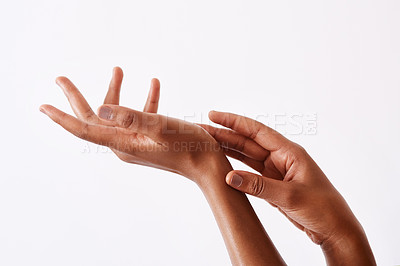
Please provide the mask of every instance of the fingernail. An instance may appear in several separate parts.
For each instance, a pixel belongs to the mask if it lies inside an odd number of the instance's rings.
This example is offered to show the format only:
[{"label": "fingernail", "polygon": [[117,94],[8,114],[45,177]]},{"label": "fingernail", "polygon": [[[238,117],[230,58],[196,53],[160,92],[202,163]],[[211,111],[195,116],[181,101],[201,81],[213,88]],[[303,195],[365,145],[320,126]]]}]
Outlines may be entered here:
[{"label": "fingernail", "polygon": [[99,112],[99,116],[100,118],[109,120],[111,119],[112,109],[110,107],[104,106],[100,108]]},{"label": "fingernail", "polygon": [[40,112],[45,113],[45,111],[43,107],[41,105],[39,108]]},{"label": "fingernail", "polygon": [[238,187],[242,184],[243,180],[243,179],[240,175],[236,174],[233,174],[233,175],[230,181],[230,185],[235,186],[233,187]]}]

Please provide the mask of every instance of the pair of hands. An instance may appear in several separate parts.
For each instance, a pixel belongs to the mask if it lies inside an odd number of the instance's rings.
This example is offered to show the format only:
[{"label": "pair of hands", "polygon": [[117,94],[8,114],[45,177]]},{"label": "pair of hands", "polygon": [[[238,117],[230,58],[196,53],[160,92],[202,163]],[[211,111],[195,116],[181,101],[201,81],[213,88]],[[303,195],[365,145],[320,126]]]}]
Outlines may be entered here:
[{"label": "pair of hands", "polygon": [[180,174],[192,180],[202,188],[213,182],[212,175],[208,174],[215,167],[225,167],[232,170],[226,155],[241,161],[260,173],[259,175],[243,171],[230,171],[226,177],[226,183],[235,189],[264,199],[279,210],[297,227],[305,232],[317,244],[321,245],[329,263],[358,261],[374,265],[373,256],[362,228],[345,201],[317,165],[302,147],[290,141],[274,130],[250,118],[228,113],[212,111],[209,115],[210,120],[225,127],[217,128],[207,125],[199,125],[157,114],[160,91],[160,82],[156,79],[152,80],[149,94],[143,112],[138,111],[119,106],[120,89],[123,77],[122,70],[116,66],[104,103],[95,114],[77,88],[66,77],[59,77],[56,81],[66,95],[77,118],[69,115],[50,105],[42,105],[40,110],[71,133],[81,138],[94,143],[110,147],[120,159],[126,162],[154,167]]}]

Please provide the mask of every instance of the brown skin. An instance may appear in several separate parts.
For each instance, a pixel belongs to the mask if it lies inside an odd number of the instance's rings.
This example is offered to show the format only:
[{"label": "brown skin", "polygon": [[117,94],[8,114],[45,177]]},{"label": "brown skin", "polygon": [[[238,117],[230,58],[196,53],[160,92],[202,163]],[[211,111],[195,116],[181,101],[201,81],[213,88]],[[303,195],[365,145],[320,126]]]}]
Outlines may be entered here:
[{"label": "brown skin", "polygon": [[220,143],[224,150],[226,155],[239,160],[251,167],[262,175],[259,175],[244,171],[231,171],[226,177],[226,182],[238,190],[264,199],[279,210],[297,227],[308,235],[314,243],[321,245],[328,265],[376,265],[372,251],[362,227],[343,198],[330,182],[323,172],[303,148],[287,139],[272,129],[252,119],[234,114],[213,111],[208,115],[212,121],[228,128],[216,128],[209,125],[200,125],[205,129]]},{"label": "brown skin", "polygon": [[65,77],[57,77],[57,83],[63,90],[68,99],[77,118],[67,114],[50,105],[41,105],[40,110],[65,129],[78,137],[91,142],[109,147],[125,162],[149,166],[177,173],[188,178],[197,184],[205,196],[215,217],[227,247],[233,265],[285,265],[283,260],[272,243],[255,213],[245,194],[226,185],[225,176],[233,169],[216,140],[202,128],[196,125],[185,121],[156,114],[158,105],[160,84],[157,79],[152,80],[150,92],[143,112],[137,111],[119,106],[119,94],[123,75],[121,68],[114,68],[112,80],[103,106],[99,107],[99,115],[95,114],[77,88]]}]

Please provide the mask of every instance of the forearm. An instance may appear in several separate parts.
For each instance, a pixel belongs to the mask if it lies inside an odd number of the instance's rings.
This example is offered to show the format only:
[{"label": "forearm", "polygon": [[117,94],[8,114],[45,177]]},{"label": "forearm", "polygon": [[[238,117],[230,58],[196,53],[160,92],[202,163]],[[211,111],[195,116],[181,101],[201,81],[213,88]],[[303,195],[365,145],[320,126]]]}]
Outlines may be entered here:
[{"label": "forearm", "polygon": [[206,182],[202,182],[199,186],[203,192],[211,208],[219,227],[233,265],[286,265],[270,239],[259,220],[246,196],[242,193],[229,187],[225,182],[225,177],[228,172],[233,170],[228,162],[227,164],[219,165],[212,172],[212,178],[205,178]]}]

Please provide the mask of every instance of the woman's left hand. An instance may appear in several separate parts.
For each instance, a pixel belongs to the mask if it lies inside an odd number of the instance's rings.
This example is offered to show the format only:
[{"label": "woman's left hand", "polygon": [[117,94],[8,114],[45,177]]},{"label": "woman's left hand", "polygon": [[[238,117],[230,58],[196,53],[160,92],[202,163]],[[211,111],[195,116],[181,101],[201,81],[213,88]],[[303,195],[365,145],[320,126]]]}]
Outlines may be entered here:
[{"label": "woman's left hand", "polygon": [[70,103],[72,108],[78,119],[65,113],[50,105],[42,105],[40,109],[57,123],[73,134],[85,140],[111,148],[119,157],[126,162],[149,166],[177,173],[187,177],[197,183],[210,183],[206,179],[214,175],[210,173],[219,167],[225,171],[231,169],[230,165],[219,145],[213,137],[204,129],[192,123],[177,119],[168,117],[153,113],[157,110],[159,94],[159,84],[158,80],[153,79],[152,86],[145,108],[146,113],[119,106],[119,92],[122,80],[122,71],[116,67],[105,102],[106,104],[100,107],[97,116],[92,110],[83,96],[70,80],[64,77],[57,78],[56,82],[62,88]]},{"label": "woman's left hand", "polygon": [[[120,99],[120,92],[123,79],[123,70],[119,67],[114,67],[113,72],[112,78],[110,82],[107,94],[104,100],[104,104],[119,105]],[[160,83],[158,79],[152,78],[149,93],[144,107],[143,112],[152,113],[157,113],[158,109],[160,93]],[[121,160],[130,163],[134,161],[134,156],[119,151],[115,149],[111,149]],[[58,84],[63,88],[64,84],[62,81]],[[66,85],[68,86],[68,81]]]}]

